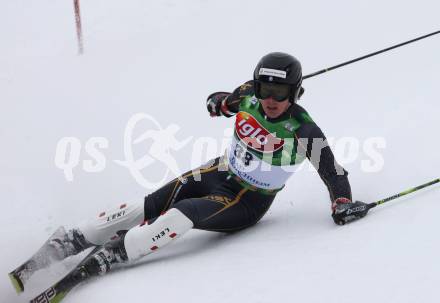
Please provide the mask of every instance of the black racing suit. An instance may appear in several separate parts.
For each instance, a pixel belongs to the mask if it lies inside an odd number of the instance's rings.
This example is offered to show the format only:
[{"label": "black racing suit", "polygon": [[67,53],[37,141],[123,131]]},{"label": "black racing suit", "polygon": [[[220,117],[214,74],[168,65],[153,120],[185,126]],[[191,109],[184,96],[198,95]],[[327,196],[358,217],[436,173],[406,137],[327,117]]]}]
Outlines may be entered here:
[{"label": "black racing suit", "polygon": [[[275,198],[276,193],[263,192],[249,186],[244,186],[244,181],[228,172],[228,165],[224,157],[213,159],[211,164],[200,169],[200,178],[194,178],[193,171],[183,174],[181,179],[175,179],[149,195],[145,197],[145,219],[149,221],[157,217],[162,213],[173,207],[178,209],[188,217],[194,224],[194,228],[205,230],[229,232],[237,231],[257,223],[267,211]],[[329,146],[323,147],[317,160],[313,155],[313,139],[326,139],[323,133],[315,122],[303,124],[296,132],[296,139],[307,141],[305,154],[315,167],[329,192],[331,201],[341,197],[351,199],[351,190],[346,171],[336,163],[333,153]],[[210,96],[223,104],[221,111],[227,117],[231,116],[238,112],[238,107],[243,97],[255,94],[252,81],[248,81],[231,93],[216,92]],[[273,121],[278,121],[292,117],[299,117],[307,111],[297,104],[293,104],[287,111]],[[269,122],[273,120],[266,118]]]}]

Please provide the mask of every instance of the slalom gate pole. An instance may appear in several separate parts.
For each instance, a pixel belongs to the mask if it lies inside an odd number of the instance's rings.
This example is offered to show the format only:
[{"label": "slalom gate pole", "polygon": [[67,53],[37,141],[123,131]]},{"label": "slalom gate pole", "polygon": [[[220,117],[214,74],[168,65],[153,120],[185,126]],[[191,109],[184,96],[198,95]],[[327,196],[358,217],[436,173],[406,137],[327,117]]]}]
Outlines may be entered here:
[{"label": "slalom gate pole", "polygon": [[348,61],[339,64],[331,67],[326,68],[310,74],[304,76],[303,79],[307,79],[339,68],[365,59],[374,56],[391,50],[411,43],[421,40],[440,33],[440,30],[416,38],[387,48],[368,54]]},{"label": "slalom gate pole", "polygon": [[440,183],[440,178],[439,178],[413,188],[407,190],[389,197],[378,201],[374,202],[368,204],[368,210],[377,206],[406,195],[410,194],[427,187],[431,186],[435,184]]},{"label": "slalom gate pole", "polygon": [[83,40],[82,33],[81,17],[80,12],[80,5],[79,0],[74,0],[74,4],[75,18],[76,28],[78,44],[78,54],[81,55],[83,54],[84,50]]}]

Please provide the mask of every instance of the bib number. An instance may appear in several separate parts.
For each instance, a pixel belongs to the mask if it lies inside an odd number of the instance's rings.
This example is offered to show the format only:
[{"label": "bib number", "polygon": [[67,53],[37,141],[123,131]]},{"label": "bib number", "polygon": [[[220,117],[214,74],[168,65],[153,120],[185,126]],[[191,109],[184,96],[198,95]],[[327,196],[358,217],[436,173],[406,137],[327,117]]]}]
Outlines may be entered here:
[{"label": "bib number", "polygon": [[253,155],[246,150],[242,145],[238,144],[236,144],[234,151],[234,156],[239,160],[246,166],[248,166],[253,159]]}]

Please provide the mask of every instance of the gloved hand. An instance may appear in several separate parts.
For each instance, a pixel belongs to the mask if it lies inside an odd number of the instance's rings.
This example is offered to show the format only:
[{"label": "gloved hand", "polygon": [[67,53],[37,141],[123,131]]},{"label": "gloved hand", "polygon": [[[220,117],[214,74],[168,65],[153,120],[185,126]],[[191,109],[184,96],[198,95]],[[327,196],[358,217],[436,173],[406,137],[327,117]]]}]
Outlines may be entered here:
[{"label": "gloved hand", "polygon": [[221,104],[225,97],[229,95],[229,93],[223,92],[217,92],[208,96],[206,103],[208,112],[209,112],[211,117],[220,116],[223,114],[221,110]]},{"label": "gloved hand", "polygon": [[337,198],[332,204],[332,217],[335,223],[339,225],[343,225],[364,217],[367,213],[369,209],[368,204],[360,201],[353,202],[346,198]]}]

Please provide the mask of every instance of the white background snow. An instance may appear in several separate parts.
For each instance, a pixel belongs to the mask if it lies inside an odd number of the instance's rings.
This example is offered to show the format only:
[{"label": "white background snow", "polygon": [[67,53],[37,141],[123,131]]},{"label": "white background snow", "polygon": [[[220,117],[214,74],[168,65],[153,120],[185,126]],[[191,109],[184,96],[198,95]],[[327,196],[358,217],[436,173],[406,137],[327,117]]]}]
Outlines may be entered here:
[{"label": "white background snow", "polygon": [[[128,171],[112,161],[123,159],[123,136],[126,123],[133,114],[143,112],[153,116],[164,126],[174,123],[181,127],[178,138],[211,136],[219,139],[234,120],[209,118],[204,105],[206,96],[215,91],[230,91],[251,77],[255,65],[261,56],[271,51],[288,52],[300,58],[305,74],[439,29],[439,1],[378,1],[262,1],[203,0],[131,1],[98,0],[81,2],[86,54],[77,56],[72,0],[2,0],[0,4],[0,242],[0,302],[24,302],[48,286],[43,279],[22,296],[16,296],[6,274],[28,258],[59,225],[73,226],[107,208],[128,201],[140,202],[149,191],[138,185]],[[193,230],[174,244],[147,258],[140,264],[83,285],[70,293],[65,302],[212,302],[439,302],[440,249],[439,231],[440,193],[438,186],[374,210],[363,220],[344,227],[335,226],[331,219],[327,190],[317,175],[304,169],[291,178],[266,216],[254,227],[232,236]],[[306,92],[301,103],[330,138],[356,137],[362,142],[371,137],[385,137],[387,147],[381,151],[386,165],[379,172],[368,173],[361,170],[361,161],[367,159],[362,149],[356,161],[344,165],[349,170],[354,199],[370,202],[439,177],[439,118],[440,35],[305,81]],[[107,162],[105,171],[94,173],[85,173],[79,165],[74,171],[74,181],[68,183],[54,162],[56,146],[61,137],[78,137],[83,145],[91,137],[107,137],[110,145],[104,152]],[[183,170],[191,169],[189,147],[174,155]],[[158,165],[143,174],[153,177],[163,174],[164,168]],[[91,159],[82,149],[81,161]]]}]

